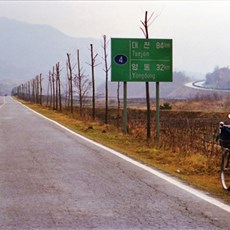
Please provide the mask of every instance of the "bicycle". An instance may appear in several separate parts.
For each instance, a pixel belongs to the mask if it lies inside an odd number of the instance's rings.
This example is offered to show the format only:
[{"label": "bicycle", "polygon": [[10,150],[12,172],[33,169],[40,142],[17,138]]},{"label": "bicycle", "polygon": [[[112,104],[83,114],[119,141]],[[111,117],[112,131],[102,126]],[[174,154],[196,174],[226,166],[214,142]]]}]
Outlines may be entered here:
[{"label": "bicycle", "polygon": [[[220,122],[219,127],[219,136],[218,134],[219,143],[222,149],[221,168],[221,182],[224,189],[230,191],[230,125],[225,125],[224,122]],[[228,117],[230,118],[230,113]]]}]

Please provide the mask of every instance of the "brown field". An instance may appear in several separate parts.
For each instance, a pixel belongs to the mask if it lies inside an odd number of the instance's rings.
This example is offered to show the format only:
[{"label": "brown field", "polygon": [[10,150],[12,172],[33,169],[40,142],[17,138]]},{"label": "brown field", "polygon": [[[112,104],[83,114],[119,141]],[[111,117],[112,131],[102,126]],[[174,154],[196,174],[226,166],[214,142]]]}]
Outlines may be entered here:
[{"label": "brown field", "polygon": [[[172,101],[168,102],[172,105],[172,110],[161,110],[160,115],[160,136],[161,138],[160,147],[167,150],[174,151],[181,151],[187,154],[192,153],[196,153],[203,154],[210,157],[219,153],[219,147],[216,141],[216,137],[218,130],[218,125],[220,121],[224,121],[230,124],[230,120],[226,117],[230,111],[229,107],[227,106],[228,100],[214,101],[193,100],[189,101]],[[128,113],[128,133],[133,136],[140,139],[146,139],[146,118],[145,101],[143,100],[136,101],[133,99],[128,102],[129,106]],[[152,143],[154,144],[156,124],[155,115],[155,108],[152,106],[151,116],[152,120],[151,121]],[[117,109],[110,109],[109,116],[109,124],[116,126],[117,124]],[[104,118],[104,109],[97,109],[97,119],[103,122]],[[121,118],[119,120],[119,127],[123,126]],[[90,114],[89,110],[86,114]],[[164,100],[160,103],[163,104]],[[154,105],[153,101],[151,105]]]}]

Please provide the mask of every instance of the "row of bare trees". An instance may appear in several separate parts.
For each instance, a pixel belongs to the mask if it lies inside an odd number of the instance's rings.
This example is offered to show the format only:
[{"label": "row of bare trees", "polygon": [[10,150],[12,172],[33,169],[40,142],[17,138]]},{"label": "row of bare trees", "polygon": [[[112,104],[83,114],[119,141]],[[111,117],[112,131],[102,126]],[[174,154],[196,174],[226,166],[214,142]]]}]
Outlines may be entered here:
[{"label": "row of bare trees", "polygon": [[[95,118],[95,75],[94,70],[97,65],[96,60],[98,54],[94,54],[93,46],[91,43],[90,47],[91,57],[91,62],[87,63],[91,66],[91,73],[92,77],[90,81],[88,77],[85,73],[81,65],[80,58],[80,52],[81,51],[77,50],[77,73],[73,73],[73,66],[71,62],[71,54],[67,53],[66,72],[66,83],[65,92],[61,92],[64,88],[60,79],[60,73],[59,62],[53,67],[52,71],[49,71],[47,93],[48,94],[44,95],[39,90],[38,94],[42,101],[42,96],[46,96],[46,104],[54,109],[62,111],[64,102],[66,109],[72,113],[74,113],[74,108],[76,108],[76,102],[78,102],[79,114],[83,117],[83,112],[84,106],[89,99],[87,96],[91,87],[92,90],[92,115],[93,121]],[[105,110],[104,123],[108,125],[108,111],[109,99],[108,81],[110,66],[108,62],[107,41],[106,34],[103,37],[103,55],[105,78]],[[146,94],[147,119],[146,131],[148,141],[151,137],[151,124],[150,103],[149,82],[146,82]],[[141,29],[146,39],[149,39],[149,33],[148,28],[159,15],[154,16],[153,12],[148,18],[148,13],[146,10],[144,21],[141,21],[142,25]],[[120,108],[120,101],[119,96],[120,84],[118,81],[117,94],[118,109],[117,116],[117,126],[119,126]],[[28,97],[28,92],[26,93],[19,90],[24,87],[22,85],[15,89],[17,93],[18,97],[24,97],[26,94],[26,98],[30,100],[31,99],[30,94]]]},{"label": "row of bare trees", "polygon": [[[74,109],[78,108],[80,117],[84,116],[83,115],[84,108],[87,103],[92,104],[92,117],[95,121],[96,113],[96,99],[95,68],[100,64],[97,64],[97,60],[98,54],[95,54],[93,44],[90,44],[90,62],[86,63],[91,67],[91,80],[85,72],[81,62],[80,51],[78,48],[77,52],[76,63],[73,62],[73,58],[70,53],[67,53],[66,66],[66,74],[62,74],[62,80],[60,75],[64,68],[60,69],[59,61],[50,71],[47,77],[42,76],[42,74],[38,75],[33,79],[24,84],[19,85],[12,90],[12,94],[24,100],[45,105],[55,110],[62,111],[64,109],[70,112],[70,113],[74,113]],[[108,90],[108,80],[110,67],[108,62],[107,44],[108,42],[105,34],[103,37],[103,55],[105,78],[105,116],[104,121],[107,125],[108,121],[108,99],[109,95]],[[91,88],[91,97],[88,96]],[[74,68],[77,67],[77,70]],[[90,99],[92,102],[90,103]]]},{"label": "row of bare trees", "polygon": [[46,105],[53,108],[54,109],[62,111],[62,100],[61,89],[60,72],[59,63],[58,63],[53,67],[52,71],[49,71],[48,80],[47,92],[46,99]]},{"label": "row of bare trees", "polygon": [[12,90],[14,95],[18,95],[19,97],[20,98],[24,100],[33,102],[34,103],[42,104],[42,82],[43,78],[41,73],[40,75],[38,75],[33,79],[29,81],[24,84],[22,84]]}]

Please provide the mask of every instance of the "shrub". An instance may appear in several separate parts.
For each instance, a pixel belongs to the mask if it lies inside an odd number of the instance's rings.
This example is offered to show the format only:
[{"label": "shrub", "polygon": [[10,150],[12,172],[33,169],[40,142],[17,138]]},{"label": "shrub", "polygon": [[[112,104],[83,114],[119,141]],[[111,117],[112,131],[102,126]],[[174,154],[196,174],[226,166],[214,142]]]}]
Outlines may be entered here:
[{"label": "shrub", "polygon": [[166,102],[162,105],[160,105],[160,109],[163,110],[171,110],[172,109],[172,105],[169,105],[171,104]]}]

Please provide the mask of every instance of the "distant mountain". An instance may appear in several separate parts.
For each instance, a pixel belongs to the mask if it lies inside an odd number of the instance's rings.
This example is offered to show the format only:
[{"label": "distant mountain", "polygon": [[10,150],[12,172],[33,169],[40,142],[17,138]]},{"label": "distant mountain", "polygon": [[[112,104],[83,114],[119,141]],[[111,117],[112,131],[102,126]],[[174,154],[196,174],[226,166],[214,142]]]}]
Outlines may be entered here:
[{"label": "distant mountain", "polygon": [[205,79],[204,87],[210,88],[221,89],[230,89],[230,71],[229,67],[221,67],[223,68],[216,67],[212,73],[210,73],[206,74],[206,81]]},{"label": "distant mountain", "polygon": [[47,75],[48,73],[57,62],[60,62],[61,68],[65,68],[66,52],[71,53],[73,61],[73,64],[76,64],[76,50],[79,49],[83,65],[86,61],[90,63],[90,53],[89,48],[91,43],[98,47],[99,40],[91,38],[76,38],[70,37],[51,27],[46,25],[36,25],[2,17],[0,17],[0,89],[5,80],[10,81],[16,84],[22,83],[33,78],[40,73]]},{"label": "distant mountain", "polygon": [[[67,53],[71,53],[72,66],[76,66],[77,60],[76,54],[78,49],[80,50],[81,64],[86,75],[92,76],[90,66],[85,63],[90,62],[90,44],[94,44],[95,55],[98,52],[97,63],[103,63],[95,68],[95,76],[97,91],[97,95],[104,95],[105,83],[105,74],[103,70],[104,66],[101,56],[103,56],[102,39],[84,38],[76,38],[68,36],[50,26],[44,25],[36,25],[23,22],[8,18],[0,17],[0,95],[9,94],[12,88],[19,84],[24,83],[32,79],[37,75],[42,73],[43,77],[47,77],[48,73],[57,62],[60,62],[61,76],[63,80],[66,76],[66,67]],[[160,97],[177,98],[184,98],[188,97],[193,89],[186,89],[183,84],[189,81],[185,73],[178,72],[174,72],[173,82],[165,83],[160,83]],[[144,82],[128,83],[128,96],[133,98],[136,97],[145,97],[145,86]],[[117,83],[109,82],[109,95],[112,97],[116,97],[117,89]],[[150,93],[151,97],[155,97],[155,84],[150,82]],[[110,59],[110,50],[108,50],[108,59]],[[73,72],[77,72],[76,67]]]}]

